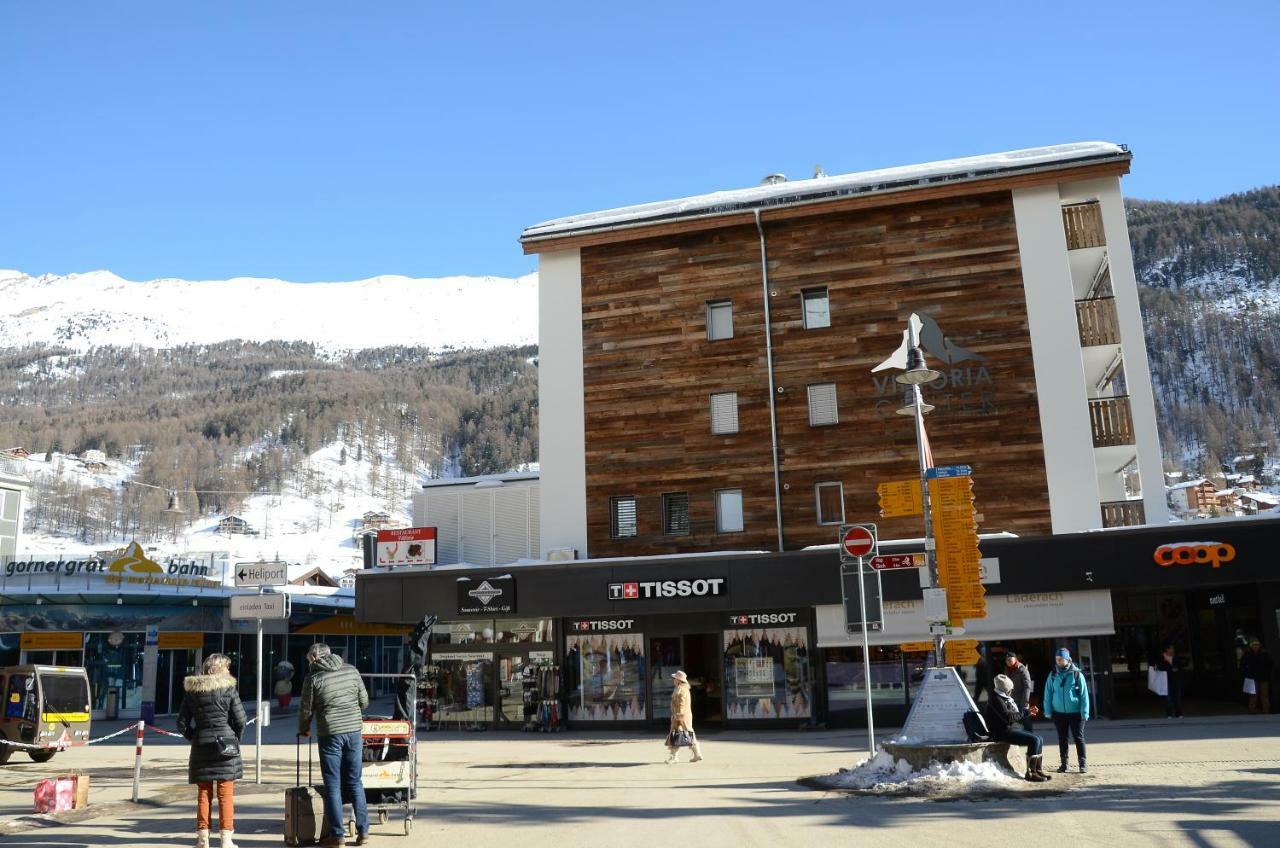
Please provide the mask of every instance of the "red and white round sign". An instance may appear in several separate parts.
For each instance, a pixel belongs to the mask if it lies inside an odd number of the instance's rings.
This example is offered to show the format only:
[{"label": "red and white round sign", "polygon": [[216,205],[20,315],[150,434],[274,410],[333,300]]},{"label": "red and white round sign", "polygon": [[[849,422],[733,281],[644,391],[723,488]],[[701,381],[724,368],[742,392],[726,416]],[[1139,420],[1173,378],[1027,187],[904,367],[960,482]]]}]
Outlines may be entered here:
[{"label": "red and white round sign", "polygon": [[842,549],[849,555],[855,557],[865,557],[871,555],[875,547],[875,539],[872,533],[867,528],[860,526],[853,526],[846,531],[841,540]]}]

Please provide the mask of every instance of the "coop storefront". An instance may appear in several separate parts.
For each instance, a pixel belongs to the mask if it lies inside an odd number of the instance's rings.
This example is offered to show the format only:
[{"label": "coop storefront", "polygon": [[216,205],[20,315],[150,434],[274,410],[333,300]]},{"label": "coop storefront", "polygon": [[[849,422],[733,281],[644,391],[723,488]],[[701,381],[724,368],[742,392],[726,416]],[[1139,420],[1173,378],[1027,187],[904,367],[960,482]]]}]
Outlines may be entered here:
[{"label": "coop storefront", "polygon": [[529,677],[551,678],[552,687],[535,686],[540,710],[549,708],[560,725],[611,727],[665,725],[669,720],[674,671],[683,670],[689,677],[696,726],[795,726],[815,719],[814,623],[812,598],[771,588],[762,562],[711,560],[610,567],[590,564],[521,567],[504,573],[496,570],[399,572],[361,575],[357,583],[357,618],[386,621],[390,603],[401,612],[397,622],[417,621],[429,613],[439,618],[432,637],[433,721],[475,728],[529,725]]}]

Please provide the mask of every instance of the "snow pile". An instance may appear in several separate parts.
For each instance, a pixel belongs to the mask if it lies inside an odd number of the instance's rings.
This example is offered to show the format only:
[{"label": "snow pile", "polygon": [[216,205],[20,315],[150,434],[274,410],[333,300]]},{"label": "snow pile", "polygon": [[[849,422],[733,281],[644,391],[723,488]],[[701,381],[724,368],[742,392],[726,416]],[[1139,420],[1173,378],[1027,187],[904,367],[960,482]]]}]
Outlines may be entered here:
[{"label": "snow pile", "polygon": [[[166,348],[187,344],[211,344],[231,340],[312,342],[325,353],[403,345],[434,348],[478,348],[537,342],[537,274],[512,279],[488,276],[421,279],[386,275],[354,282],[299,283],[255,278],[194,282],[171,278],[134,283],[103,270],[79,274],[30,276],[19,271],[0,270],[0,348],[37,344],[60,345],[81,351],[103,346]],[[63,376],[53,366],[47,377]]]},{"label": "snow pile", "polygon": [[824,784],[835,788],[865,790],[896,790],[901,789],[924,790],[950,788],[960,785],[975,788],[1006,787],[1015,782],[1014,778],[1003,771],[993,763],[954,762],[946,764],[934,763],[922,770],[913,771],[910,764],[879,749],[874,757],[867,759],[851,770],[845,770],[824,780]]}]

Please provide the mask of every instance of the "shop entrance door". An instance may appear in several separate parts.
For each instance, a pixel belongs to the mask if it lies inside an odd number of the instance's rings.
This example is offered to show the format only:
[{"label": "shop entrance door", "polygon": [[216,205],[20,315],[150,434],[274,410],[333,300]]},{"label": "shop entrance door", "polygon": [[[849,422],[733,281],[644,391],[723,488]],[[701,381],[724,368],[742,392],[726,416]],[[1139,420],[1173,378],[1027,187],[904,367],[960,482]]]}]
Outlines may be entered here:
[{"label": "shop entrance door", "polygon": [[155,707],[157,715],[172,715],[179,711],[184,693],[184,681],[186,676],[198,673],[200,660],[200,651],[192,649],[162,649],[157,652],[156,703]]},{"label": "shop entrance door", "polygon": [[649,651],[651,674],[652,715],[656,725],[666,727],[671,719],[670,702],[674,685],[671,675],[683,667],[682,637],[655,637],[650,639]]},{"label": "shop entrance door", "polygon": [[684,659],[684,669],[690,680],[694,723],[695,729],[707,725],[718,725],[722,722],[721,671],[723,648],[720,644],[720,635],[714,634],[690,634],[683,637]]},{"label": "shop entrance door", "polygon": [[498,724],[517,727],[524,723],[523,685],[523,670],[528,661],[527,654],[498,657]]}]

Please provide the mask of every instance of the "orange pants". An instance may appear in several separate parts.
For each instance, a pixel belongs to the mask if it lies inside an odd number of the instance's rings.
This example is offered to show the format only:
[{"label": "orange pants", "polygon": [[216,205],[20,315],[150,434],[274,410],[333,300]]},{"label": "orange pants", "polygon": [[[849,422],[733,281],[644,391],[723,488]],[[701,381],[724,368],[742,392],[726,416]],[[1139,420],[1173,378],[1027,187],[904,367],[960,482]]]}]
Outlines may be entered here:
[{"label": "orange pants", "polygon": [[[234,781],[216,781],[216,789],[219,817],[219,830],[234,831]],[[215,782],[203,782],[197,784],[197,830],[210,830],[212,798]]]}]

